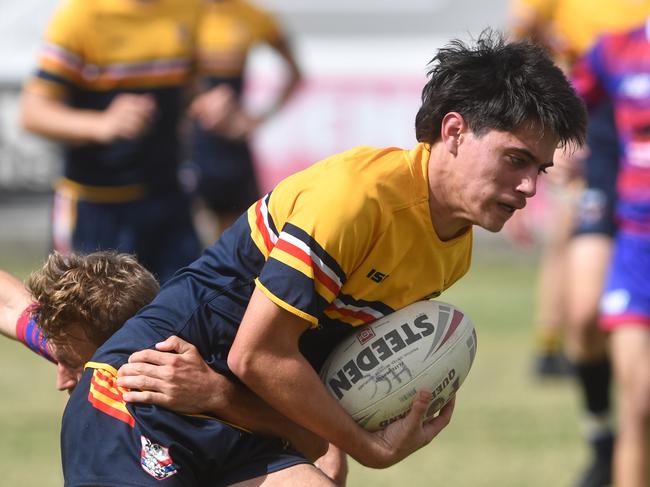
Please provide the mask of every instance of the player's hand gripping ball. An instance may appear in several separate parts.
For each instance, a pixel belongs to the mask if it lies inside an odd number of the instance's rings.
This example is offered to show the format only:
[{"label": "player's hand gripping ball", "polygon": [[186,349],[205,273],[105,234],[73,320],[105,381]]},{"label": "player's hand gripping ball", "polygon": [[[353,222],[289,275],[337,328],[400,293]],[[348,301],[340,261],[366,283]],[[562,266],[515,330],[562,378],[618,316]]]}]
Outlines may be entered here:
[{"label": "player's hand gripping ball", "polygon": [[320,371],[321,378],[327,388],[354,419],[367,430],[376,431],[405,416],[408,412],[417,390],[425,387],[433,392],[426,416],[432,418],[455,393],[467,376],[475,357],[477,341],[474,326],[466,314],[451,304],[429,300],[414,303],[358,329],[335,348]]}]

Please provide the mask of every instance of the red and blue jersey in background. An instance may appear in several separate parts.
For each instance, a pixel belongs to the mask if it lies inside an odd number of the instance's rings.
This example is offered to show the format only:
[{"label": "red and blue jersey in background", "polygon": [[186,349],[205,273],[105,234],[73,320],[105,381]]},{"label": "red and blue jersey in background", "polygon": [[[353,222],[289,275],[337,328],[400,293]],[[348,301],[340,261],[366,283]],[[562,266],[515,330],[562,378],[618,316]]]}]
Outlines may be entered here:
[{"label": "red and blue jersey in background", "polygon": [[615,119],[621,147],[621,157],[617,182],[618,199],[617,210],[619,228],[625,232],[650,237],[650,22],[638,28],[623,33],[609,34],[600,38],[589,52],[577,63],[573,75],[574,86],[589,106],[594,106],[605,98],[610,98],[614,106]]}]

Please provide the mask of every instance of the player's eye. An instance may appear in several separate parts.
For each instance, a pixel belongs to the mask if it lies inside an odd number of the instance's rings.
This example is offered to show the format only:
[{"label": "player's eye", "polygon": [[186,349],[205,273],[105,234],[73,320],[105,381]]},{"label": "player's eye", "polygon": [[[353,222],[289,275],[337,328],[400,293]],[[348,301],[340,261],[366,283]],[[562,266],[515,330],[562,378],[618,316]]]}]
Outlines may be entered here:
[{"label": "player's eye", "polygon": [[547,174],[548,171],[547,170],[549,166],[543,166],[538,169],[538,174]]},{"label": "player's eye", "polygon": [[510,154],[509,159],[510,162],[514,167],[519,168],[524,167],[527,163],[527,161],[520,157],[515,156]]}]

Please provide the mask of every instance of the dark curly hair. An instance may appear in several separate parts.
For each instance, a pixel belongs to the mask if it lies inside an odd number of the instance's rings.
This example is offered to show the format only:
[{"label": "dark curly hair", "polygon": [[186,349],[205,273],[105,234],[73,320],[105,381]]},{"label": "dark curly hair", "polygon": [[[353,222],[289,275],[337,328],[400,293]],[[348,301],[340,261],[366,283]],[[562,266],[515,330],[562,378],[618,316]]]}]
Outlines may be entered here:
[{"label": "dark curly hair", "polygon": [[422,105],[417,114],[415,122],[417,141],[433,144],[439,139],[442,119],[449,111],[461,114],[471,130],[478,136],[489,130],[511,132],[529,125],[538,128],[542,134],[548,131],[557,136],[562,146],[579,146],[584,143],[587,120],[586,109],[561,70],[552,61],[545,50],[527,41],[506,42],[501,34],[489,29],[483,31],[472,47],[459,40],[454,40],[440,50],[430,63],[429,80],[422,91]]}]

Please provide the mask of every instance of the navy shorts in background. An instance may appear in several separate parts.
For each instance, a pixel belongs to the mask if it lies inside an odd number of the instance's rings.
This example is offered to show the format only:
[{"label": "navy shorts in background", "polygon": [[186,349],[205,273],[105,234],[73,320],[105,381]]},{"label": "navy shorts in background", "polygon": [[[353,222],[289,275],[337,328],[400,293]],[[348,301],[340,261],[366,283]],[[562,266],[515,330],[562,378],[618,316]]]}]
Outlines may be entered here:
[{"label": "navy shorts in background", "polygon": [[587,143],[590,152],[585,164],[585,180],[586,186],[579,198],[577,206],[575,231],[575,235],[592,234],[603,234],[609,236],[614,236],[616,232],[615,209],[617,192],[616,183],[620,153],[620,148],[611,101],[606,101],[594,108],[590,113],[587,135]]},{"label": "navy shorts in background", "polygon": [[[160,282],[164,283],[179,269],[189,264],[200,255],[201,246],[194,228],[188,197],[182,194],[170,194],[148,197],[141,200],[119,203],[97,203],[81,200],[77,200],[66,202],[68,216],[54,213],[55,227],[57,218],[71,218],[69,229],[69,238],[71,249],[84,254],[100,250],[115,250],[136,255],[140,263],[153,273]],[[65,197],[57,194],[59,200]]]}]

